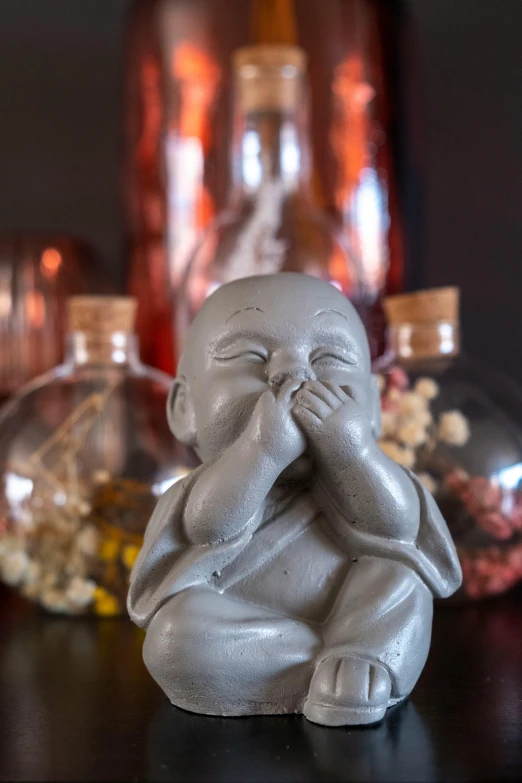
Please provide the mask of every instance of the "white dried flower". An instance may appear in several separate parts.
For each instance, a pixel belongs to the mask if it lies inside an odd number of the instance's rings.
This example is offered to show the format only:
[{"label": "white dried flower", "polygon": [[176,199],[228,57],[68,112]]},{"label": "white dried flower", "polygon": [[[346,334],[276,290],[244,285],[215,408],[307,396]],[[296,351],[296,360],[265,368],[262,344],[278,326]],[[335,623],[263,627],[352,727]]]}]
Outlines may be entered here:
[{"label": "white dried flower", "polygon": [[435,380],[430,378],[424,377],[417,380],[414,389],[416,393],[428,400],[431,400],[438,396],[439,391],[439,387]]},{"label": "white dried flower", "polygon": [[65,593],[67,601],[75,607],[80,608],[85,608],[92,600],[96,588],[96,584],[94,581],[78,577],[74,577],[69,583]]},{"label": "white dried flower", "polygon": [[43,590],[40,598],[41,604],[49,611],[57,613],[66,613],[68,610],[68,605],[64,591],[53,588]]},{"label": "white dried flower", "polygon": [[390,411],[382,411],[381,418],[381,424],[382,436],[385,438],[393,437],[395,435],[397,424],[397,416],[394,412]]},{"label": "white dried flower", "polygon": [[79,533],[76,539],[76,548],[84,555],[89,556],[93,556],[97,553],[100,537],[99,531],[93,525],[87,525]]},{"label": "white dried flower", "polygon": [[88,567],[87,557],[83,553],[76,550],[71,553],[65,565],[64,570],[67,575],[73,577],[79,576],[84,577]]},{"label": "white dried flower", "polygon": [[24,583],[27,585],[33,585],[37,583],[41,576],[42,571],[42,567],[40,563],[34,560],[30,560],[28,566],[24,575]]},{"label": "white dried flower", "polygon": [[427,490],[433,495],[438,489],[438,485],[434,478],[428,472],[423,472],[416,475]]},{"label": "white dried flower", "polygon": [[10,535],[5,535],[0,538],[0,563],[4,557],[16,551],[20,551],[23,547],[21,539],[17,537]]},{"label": "white dried flower", "polygon": [[101,469],[93,472],[92,477],[93,482],[97,484],[107,484],[110,480],[110,472],[107,470]]},{"label": "white dried flower", "polygon": [[427,438],[427,434],[425,428],[417,422],[416,418],[403,422],[397,431],[397,438],[404,444],[415,448],[425,443]]},{"label": "white dried flower", "polygon": [[426,428],[430,426],[433,421],[433,417],[429,410],[421,411],[415,414],[414,420],[420,425]]},{"label": "white dried flower", "polygon": [[393,403],[397,403],[401,401],[404,395],[404,393],[399,389],[395,387],[391,387],[387,392],[386,396],[389,401]]},{"label": "white dried flower", "polygon": [[42,578],[41,582],[43,589],[48,589],[53,588],[56,584],[58,580],[58,573],[54,572],[50,572],[45,574]]},{"label": "white dried flower", "polygon": [[80,515],[80,516],[84,517],[88,516],[91,512],[92,510],[92,506],[86,501],[80,501],[79,505],[78,506],[78,511]]},{"label": "white dried flower", "polygon": [[24,581],[24,577],[29,565],[29,559],[26,553],[22,551],[14,551],[7,554],[2,558],[2,562],[0,574],[3,581],[10,586],[18,586]]},{"label": "white dried flower", "polygon": [[36,582],[34,583],[28,583],[24,584],[21,588],[21,592],[23,596],[30,600],[35,601],[40,598],[41,586]]},{"label": "white dried flower", "polygon": [[440,440],[451,445],[462,446],[466,444],[470,436],[470,431],[468,421],[459,410],[453,410],[442,413],[439,419],[438,436]]},{"label": "white dried flower", "polygon": [[381,449],[386,455],[399,464],[409,468],[413,467],[415,460],[415,456],[413,450],[409,448],[404,448],[395,442],[388,440],[383,440],[378,442]]},{"label": "white dried flower", "polygon": [[423,397],[415,392],[406,392],[402,397],[399,404],[400,413],[404,416],[412,416],[426,411],[428,403],[425,397]]}]

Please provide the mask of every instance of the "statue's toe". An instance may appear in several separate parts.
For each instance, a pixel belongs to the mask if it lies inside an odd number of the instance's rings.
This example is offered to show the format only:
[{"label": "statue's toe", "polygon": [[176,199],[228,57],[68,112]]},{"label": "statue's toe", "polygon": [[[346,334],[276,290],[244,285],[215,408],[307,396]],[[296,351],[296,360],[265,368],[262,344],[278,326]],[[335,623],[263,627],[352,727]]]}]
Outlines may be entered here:
[{"label": "statue's toe", "polygon": [[391,690],[390,678],[383,666],[360,659],[345,657],[337,657],[324,660],[317,667],[312,678],[307,699],[303,710],[306,718],[315,723],[333,726],[367,724],[376,722],[382,719],[389,705]]}]

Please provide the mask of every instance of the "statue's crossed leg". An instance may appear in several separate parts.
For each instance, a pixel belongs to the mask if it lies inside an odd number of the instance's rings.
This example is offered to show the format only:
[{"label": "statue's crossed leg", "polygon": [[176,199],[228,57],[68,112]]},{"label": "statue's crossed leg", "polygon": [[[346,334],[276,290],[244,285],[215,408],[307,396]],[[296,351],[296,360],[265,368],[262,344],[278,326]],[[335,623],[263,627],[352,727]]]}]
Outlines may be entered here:
[{"label": "statue's crossed leg", "polygon": [[309,719],[332,725],[373,722],[384,715],[386,708],[409,694],[423,668],[429,648],[432,616],[432,594],[410,567],[397,562],[373,557],[364,557],[353,563],[336,603],[326,623],[318,625],[283,616],[278,613],[206,587],[191,587],[168,600],[157,613],[149,626],[144,649],[144,658],[149,671],[175,705],[200,713],[235,715],[304,712]]}]

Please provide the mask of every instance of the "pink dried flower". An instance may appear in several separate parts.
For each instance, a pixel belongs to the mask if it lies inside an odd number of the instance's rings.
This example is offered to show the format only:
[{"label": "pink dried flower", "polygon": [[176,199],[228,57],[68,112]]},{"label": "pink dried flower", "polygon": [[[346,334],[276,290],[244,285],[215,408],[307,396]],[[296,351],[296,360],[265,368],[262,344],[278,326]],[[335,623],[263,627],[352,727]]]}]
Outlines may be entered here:
[{"label": "pink dried flower", "polygon": [[502,551],[495,547],[473,552],[459,551],[463,574],[463,581],[465,592],[472,598],[479,598],[504,592],[510,588],[522,578],[522,545],[518,545],[515,549]]},{"label": "pink dried flower", "polygon": [[402,368],[398,367],[394,367],[389,371],[388,379],[389,385],[403,391],[409,388],[410,384],[409,379],[406,373]]}]

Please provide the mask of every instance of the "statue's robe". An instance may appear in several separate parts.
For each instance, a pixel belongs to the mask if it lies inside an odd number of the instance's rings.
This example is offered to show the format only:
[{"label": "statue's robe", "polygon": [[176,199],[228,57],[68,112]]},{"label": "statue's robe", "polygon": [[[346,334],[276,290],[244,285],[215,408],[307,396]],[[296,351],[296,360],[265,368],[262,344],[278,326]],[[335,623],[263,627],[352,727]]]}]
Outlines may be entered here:
[{"label": "statue's robe", "polygon": [[461,574],[457,556],[445,523],[432,497],[413,474],[408,472],[418,492],[420,509],[418,533],[414,541],[400,541],[376,536],[346,521],[318,484],[313,491],[275,487],[260,510],[234,539],[197,546],[191,543],[183,526],[183,513],[191,488],[205,467],[200,467],[165,493],[160,500],[147,529],[144,544],[131,575],[128,608],[132,621],[148,631],[143,654],[148,668],[174,704],[198,712],[227,715],[301,711],[313,670],[320,660],[333,656],[353,656],[385,666],[392,682],[391,704],[409,694],[425,664],[430,642],[433,598],[451,595],[460,584]]}]

